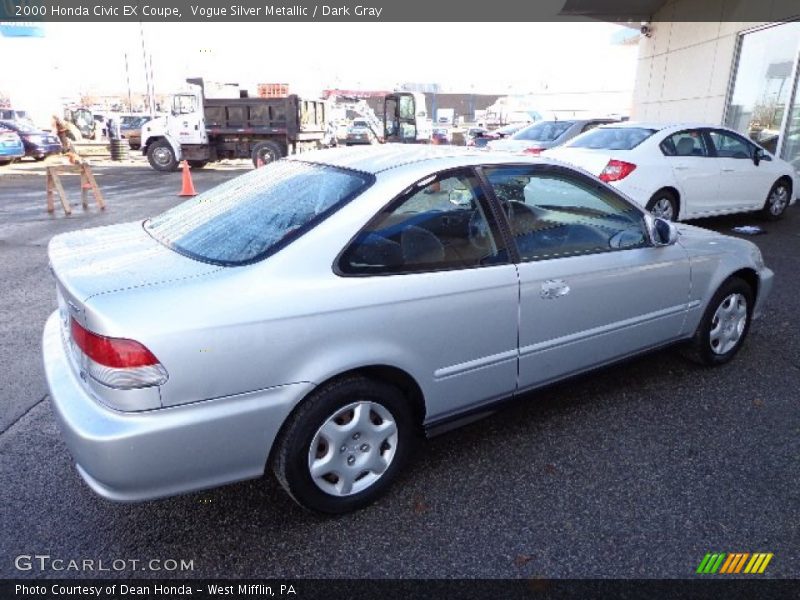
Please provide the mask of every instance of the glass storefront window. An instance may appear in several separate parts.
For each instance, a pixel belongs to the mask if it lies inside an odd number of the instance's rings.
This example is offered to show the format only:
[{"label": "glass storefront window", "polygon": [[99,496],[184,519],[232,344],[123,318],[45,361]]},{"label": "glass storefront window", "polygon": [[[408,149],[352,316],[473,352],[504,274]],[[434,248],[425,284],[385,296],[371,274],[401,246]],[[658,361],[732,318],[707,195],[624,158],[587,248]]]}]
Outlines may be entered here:
[{"label": "glass storefront window", "polygon": [[790,22],[743,34],[741,40],[733,87],[726,113],[725,124],[746,135],[773,153],[778,153],[785,113],[789,110],[794,119],[794,125],[789,121],[789,133],[784,141],[781,154],[793,152],[786,160],[800,161],[800,138],[792,144],[790,138],[792,129],[800,129],[800,111],[792,98],[798,49],[800,45],[800,22]]}]

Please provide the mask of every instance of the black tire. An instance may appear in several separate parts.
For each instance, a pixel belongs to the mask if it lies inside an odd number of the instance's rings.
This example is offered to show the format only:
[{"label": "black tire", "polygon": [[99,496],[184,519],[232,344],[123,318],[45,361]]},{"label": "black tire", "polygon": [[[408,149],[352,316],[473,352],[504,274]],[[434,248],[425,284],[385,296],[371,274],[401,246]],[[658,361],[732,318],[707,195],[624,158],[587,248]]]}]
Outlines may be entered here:
[{"label": "black tire", "polygon": [[208,161],[202,160],[188,160],[188,163],[192,169],[201,169],[205,167],[208,163]]},{"label": "black tire", "polygon": [[7,160],[0,160],[0,166],[5,166],[11,163],[13,161]]},{"label": "black tire", "polygon": [[[679,207],[678,200],[674,193],[666,189],[655,192],[646,205],[646,210],[655,216],[663,218],[670,221],[675,221],[678,217]],[[660,208],[668,204],[670,208],[671,216],[665,216],[666,211]]]},{"label": "black tire", "polygon": [[171,146],[167,141],[162,139],[154,142],[148,147],[147,156],[149,162],[152,168],[158,171],[167,172],[175,171],[178,167],[179,163]]},{"label": "black tire", "polygon": [[760,212],[761,217],[766,220],[775,221],[781,219],[784,215],[785,211],[789,204],[792,192],[791,185],[785,180],[779,180],[771,188],[764,205]]},{"label": "black tire", "polygon": [[263,141],[254,145],[251,156],[254,166],[259,167],[259,161],[265,165],[278,160],[283,157],[284,153],[280,145],[274,142],[268,141]]},{"label": "black tire", "polygon": [[[309,510],[330,514],[340,514],[359,509],[373,502],[385,492],[411,455],[417,436],[417,432],[408,401],[396,387],[382,382],[355,376],[337,379],[316,390],[296,408],[284,424],[276,441],[272,455],[272,468],[278,480],[291,497],[300,505]],[[334,495],[323,490],[312,478],[309,463],[311,446],[321,427],[343,409],[356,402],[370,402],[387,411],[395,423],[397,433],[393,451],[387,468],[380,476],[364,470],[355,477],[356,484],[361,476],[377,478],[364,489],[348,495]],[[347,433],[336,446],[347,450],[337,450],[322,437],[323,454],[331,452],[334,459],[339,453],[356,474],[362,463],[348,461],[367,460],[372,453],[388,457],[392,446],[386,441],[370,446],[357,441],[356,434]],[[320,477],[321,485],[338,486],[338,476],[331,474]],[[361,440],[380,439],[373,437],[371,431],[365,431]],[[377,415],[371,410],[366,417],[374,424]],[[359,451],[368,452],[362,455]]]},{"label": "black tire", "polygon": [[[738,353],[746,338],[750,327],[754,302],[754,292],[748,283],[737,277],[731,277],[722,284],[712,298],[690,343],[685,350],[684,354],[689,358],[702,365],[711,366],[721,365],[728,362]],[[743,297],[746,303],[744,327],[732,347],[726,351],[718,345],[715,350],[712,334],[719,321],[714,319],[716,312],[735,295]]]},{"label": "black tire", "polygon": [[40,162],[44,160],[45,160],[46,157],[42,156],[35,156],[37,157],[33,157],[35,161]]}]

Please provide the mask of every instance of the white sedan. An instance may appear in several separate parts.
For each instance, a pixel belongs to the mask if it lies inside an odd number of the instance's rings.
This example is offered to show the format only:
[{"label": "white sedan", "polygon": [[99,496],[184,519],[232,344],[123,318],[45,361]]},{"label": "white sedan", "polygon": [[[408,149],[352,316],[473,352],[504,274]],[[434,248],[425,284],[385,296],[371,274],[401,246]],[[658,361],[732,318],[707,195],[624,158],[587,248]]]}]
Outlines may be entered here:
[{"label": "white sedan", "polygon": [[547,151],[548,156],[579,166],[625,193],[655,215],[670,220],[681,220],[740,212],[759,211],[768,219],[779,219],[788,206],[794,203],[798,187],[798,175],[792,166],[733,130],[710,125],[664,124],[626,122],[601,126],[575,138],[564,146]]}]

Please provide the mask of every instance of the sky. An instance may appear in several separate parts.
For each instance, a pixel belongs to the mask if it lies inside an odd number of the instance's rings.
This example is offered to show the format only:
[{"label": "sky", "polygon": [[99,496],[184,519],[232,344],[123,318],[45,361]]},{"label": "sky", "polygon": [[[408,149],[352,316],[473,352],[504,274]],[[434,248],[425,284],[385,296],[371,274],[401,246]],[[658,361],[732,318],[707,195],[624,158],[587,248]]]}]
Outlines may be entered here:
[{"label": "sky", "polygon": [[448,91],[503,94],[519,94],[544,91],[571,92],[633,89],[637,54],[637,47],[612,45],[611,38],[620,26],[597,22],[566,23],[254,23],[228,24],[200,23],[45,23],[45,38],[0,38],[0,89],[14,97],[58,97],[86,92],[109,94],[126,91],[125,54],[132,90],[145,92],[143,46],[151,58],[157,94],[178,91],[187,76],[200,76],[211,81],[239,83],[248,88],[257,83],[290,83],[292,92],[313,95],[329,87],[391,90],[403,82],[438,83]]}]

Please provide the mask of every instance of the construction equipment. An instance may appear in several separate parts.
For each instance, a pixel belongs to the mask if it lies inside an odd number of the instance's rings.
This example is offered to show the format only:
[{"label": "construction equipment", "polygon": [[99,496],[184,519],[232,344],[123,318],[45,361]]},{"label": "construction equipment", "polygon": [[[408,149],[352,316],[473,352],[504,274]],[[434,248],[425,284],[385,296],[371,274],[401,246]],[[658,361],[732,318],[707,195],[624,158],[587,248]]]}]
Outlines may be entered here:
[{"label": "construction equipment", "polygon": [[96,123],[93,113],[88,109],[84,107],[68,107],[64,109],[64,121],[68,128],[67,137],[73,141],[80,141],[84,139],[89,139],[93,140],[97,138]]}]

